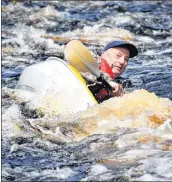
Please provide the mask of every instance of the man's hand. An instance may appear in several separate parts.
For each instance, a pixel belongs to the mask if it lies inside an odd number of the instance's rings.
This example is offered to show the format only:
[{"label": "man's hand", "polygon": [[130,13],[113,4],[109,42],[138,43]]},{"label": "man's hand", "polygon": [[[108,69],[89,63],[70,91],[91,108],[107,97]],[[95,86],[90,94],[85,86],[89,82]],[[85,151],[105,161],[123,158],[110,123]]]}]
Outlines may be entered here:
[{"label": "man's hand", "polygon": [[113,90],[111,94],[114,98],[116,96],[117,97],[125,95],[124,94],[124,90],[121,84],[116,83],[112,81],[108,83],[111,85],[111,86]]}]

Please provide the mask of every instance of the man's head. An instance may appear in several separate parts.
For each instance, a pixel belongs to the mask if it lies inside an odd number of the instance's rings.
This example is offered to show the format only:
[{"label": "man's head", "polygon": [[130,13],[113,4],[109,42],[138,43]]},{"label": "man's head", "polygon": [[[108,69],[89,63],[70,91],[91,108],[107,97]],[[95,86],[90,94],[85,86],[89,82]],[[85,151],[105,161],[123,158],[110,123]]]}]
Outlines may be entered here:
[{"label": "man's head", "polygon": [[125,70],[126,66],[127,68],[129,58],[133,58],[134,57],[138,54],[138,50],[137,49],[134,45],[121,41],[115,41],[108,43],[104,48],[104,52],[101,57],[105,59],[111,68],[113,73],[114,73],[115,77],[117,77],[121,75]]}]

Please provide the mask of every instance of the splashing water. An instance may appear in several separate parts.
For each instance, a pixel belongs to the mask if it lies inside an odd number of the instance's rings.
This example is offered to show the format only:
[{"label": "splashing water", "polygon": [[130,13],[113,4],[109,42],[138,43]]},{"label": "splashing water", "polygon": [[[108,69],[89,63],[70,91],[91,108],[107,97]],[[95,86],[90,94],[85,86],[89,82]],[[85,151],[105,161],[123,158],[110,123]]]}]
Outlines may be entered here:
[{"label": "splashing water", "polygon": [[[171,17],[172,3],[168,1],[136,2],[114,1],[85,1],[78,3],[78,1],[63,2],[59,1],[19,2],[14,3],[2,0],[2,181],[84,181],[93,180],[100,181],[104,180],[143,181],[151,180],[160,181],[172,181],[172,175],[172,104],[171,65],[172,61],[171,56],[172,24]],[[85,110],[69,116],[52,114],[53,103],[49,108],[45,105],[44,110],[28,108],[28,101],[33,97],[32,93],[23,93],[26,100],[20,100],[15,89],[19,76],[24,68],[35,63],[46,60],[49,56],[55,56],[63,59],[65,43],[73,39],[80,39],[95,56],[99,56],[104,45],[111,40],[120,39],[129,41],[138,47],[139,55],[130,61],[127,69],[123,76],[132,82],[133,88],[122,97],[110,99],[100,104],[95,105]]]},{"label": "splashing water", "polygon": [[[148,92],[145,90],[137,90],[130,93],[128,93],[123,96],[124,97],[112,98],[106,101],[101,104],[90,107],[87,110],[78,112],[78,113],[72,116],[65,116],[53,115],[51,111],[52,106],[47,108],[43,113],[47,115],[43,118],[38,119],[34,120],[28,120],[34,127],[39,129],[43,135],[48,136],[55,139],[55,140],[60,138],[65,141],[78,141],[88,136],[95,134],[100,134],[113,133],[118,129],[123,127],[132,128],[142,128],[144,127],[154,129],[157,131],[161,129],[161,135],[172,132],[171,127],[172,103],[169,99],[165,98],[159,98],[153,93]],[[169,125],[166,124],[169,123]]]}]

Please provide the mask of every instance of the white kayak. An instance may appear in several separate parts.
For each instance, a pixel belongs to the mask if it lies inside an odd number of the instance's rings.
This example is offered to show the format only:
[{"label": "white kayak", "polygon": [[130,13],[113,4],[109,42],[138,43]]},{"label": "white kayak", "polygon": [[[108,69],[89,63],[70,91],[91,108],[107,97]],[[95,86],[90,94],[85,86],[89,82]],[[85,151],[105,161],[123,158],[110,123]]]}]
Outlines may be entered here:
[{"label": "white kayak", "polygon": [[97,102],[94,97],[90,91],[87,87],[85,81],[80,74],[75,68],[68,64],[64,61],[58,58],[54,57],[49,57],[46,61],[35,64],[25,68],[20,77],[16,89],[20,92],[20,96],[24,98],[24,97],[28,99],[28,103],[34,108],[50,114],[61,115],[68,115],[73,114],[86,109],[90,106],[97,104]]}]

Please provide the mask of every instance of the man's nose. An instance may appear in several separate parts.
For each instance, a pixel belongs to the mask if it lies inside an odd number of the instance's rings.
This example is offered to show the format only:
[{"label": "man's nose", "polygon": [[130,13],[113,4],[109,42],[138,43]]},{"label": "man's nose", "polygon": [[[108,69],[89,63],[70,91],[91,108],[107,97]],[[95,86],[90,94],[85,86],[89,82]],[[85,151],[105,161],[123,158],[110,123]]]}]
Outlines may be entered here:
[{"label": "man's nose", "polygon": [[122,56],[119,60],[120,63],[123,64],[125,63],[125,58]]}]

